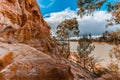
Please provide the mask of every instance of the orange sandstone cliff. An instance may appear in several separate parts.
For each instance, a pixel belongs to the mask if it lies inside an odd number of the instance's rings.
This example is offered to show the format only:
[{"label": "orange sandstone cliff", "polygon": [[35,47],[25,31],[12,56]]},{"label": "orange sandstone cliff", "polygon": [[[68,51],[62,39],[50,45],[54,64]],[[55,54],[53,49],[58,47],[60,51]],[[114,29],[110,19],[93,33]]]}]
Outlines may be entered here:
[{"label": "orange sandstone cliff", "polygon": [[40,12],[40,10],[37,4],[36,0],[0,0],[0,80],[91,80],[94,78],[90,77],[94,74],[90,74],[89,71],[83,69],[78,65],[67,60],[62,57],[63,52],[59,46],[54,42],[50,36],[50,28],[44,20]]},{"label": "orange sandstone cliff", "polygon": [[50,28],[43,19],[42,14],[41,16],[40,10],[37,4],[36,0],[0,0],[0,40],[1,42],[14,43],[24,43],[29,45],[33,47],[46,53],[56,53],[56,51],[61,52],[58,49],[58,48],[55,43],[51,41],[50,34]]}]

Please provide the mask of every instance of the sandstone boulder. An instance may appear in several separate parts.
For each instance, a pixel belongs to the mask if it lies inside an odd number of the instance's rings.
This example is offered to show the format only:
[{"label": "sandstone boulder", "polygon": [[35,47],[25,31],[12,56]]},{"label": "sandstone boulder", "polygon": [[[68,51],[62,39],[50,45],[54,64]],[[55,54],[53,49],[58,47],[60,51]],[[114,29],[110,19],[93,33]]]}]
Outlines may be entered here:
[{"label": "sandstone boulder", "polygon": [[[7,60],[10,59],[11,63],[8,63],[7,66],[3,66],[3,68],[0,72],[0,79],[3,80],[73,80],[73,73],[72,75],[70,66],[66,65],[67,64],[62,63],[58,60],[54,59],[50,56],[43,53],[37,50],[36,49],[23,44],[7,44],[1,43],[1,46],[3,46],[3,49],[6,50],[6,49],[10,51],[11,51],[11,52],[5,55],[6,54],[1,55],[0,62],[2,59],[3,63]],[[13,54],[13,58],[12,56]],[[1,64],[0,66],[1,68]]]}]

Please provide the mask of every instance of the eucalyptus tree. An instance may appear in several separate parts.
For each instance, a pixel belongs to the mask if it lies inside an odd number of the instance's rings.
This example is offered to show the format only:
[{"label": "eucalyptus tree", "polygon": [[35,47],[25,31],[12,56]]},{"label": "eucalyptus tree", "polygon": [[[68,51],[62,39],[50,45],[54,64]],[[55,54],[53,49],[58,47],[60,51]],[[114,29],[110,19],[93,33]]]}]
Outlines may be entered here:
[{"label": "eucalyptus tree", "polygon": [[93,15],[94,12],[97,11],[101,10],[103,6],[104,7],[105,7],[107,12],[113,13],[112,14],[113,17],[109,20],[106,21],[108,21],[108,25],[107,23],[106,27],[113,25],[120,24],[120,14],[119,16],[120,12],[120,1],[118,0],[111,0],[113,1],[107,0],[77,0],[77,5],[79,9],[77,13],[79,13],[77,14],[81,16],[79,17],[83,17],[85,15]]},{"label": "eucalyptus tree", "polygon": [[[79,14],[81,18],[82,17],[85,15],[94,15],[92,14],[96,11],[102,10],[101,9],[103,5],[105,7],[106,5],[106,11],[111,13],[112,14],[112,18],[106,21],[109,23],[105,26],[107,27],[115,25],[119,25],[120,23],[120,0],[112,0],[110,3],[110,0],[77,0],[77,5],[79,9],[78,12],[78,16]],[[114,37],[112,32],[110,35],[110,36],[112,40],[115,45],[115,47],[111,50],[110,57],[111,57],[115,56],[120,62],[120,41],[117,41],[116,42],[116,38],[119,40],[120,39],[119,34],[120,36],[120,29]],[[115,31],[114,33],[116,33]]]},{"label": "eucalyptus tree", "polygon": [[79,14],[82,18],[83,15],[88,15],[92,13],[92,12],[96,10],[100,10],[101,6],[107,1],[105,0],[77,0],[77,5],[79,9],[78,12],[78,16]]},{"label": "eucalyptus tree", "polygon": [[[62,48],[65,52],[66,50],[67,55],[66,53],[65,57],[68,58],[70,54],[70,36],[78,36],[79,34],[79,26],[78,22],[76,18],[71,18],[73,19],[65,19],[62,23],[57,26],[57,33],[56,31],[57,35],[58,38],[62,44]],[[67,49],[65,49],[66,47],[67,44]],[[65,44],[66,44],[66,45],[65,46]]]},{"label": "eucalyptus tree", "polygon": [[89,56],[94,49],[95,47],[92,43],[91,36],[86,34],[82,36],[84,37],[82,38],[80,38],[78,42],[78,44],[77,51],[80,58],[81,59],[82,57],[83,61],[83,65],[85,69],[86,67],[87,62],[86,64],[86,62],[89,57]]}]

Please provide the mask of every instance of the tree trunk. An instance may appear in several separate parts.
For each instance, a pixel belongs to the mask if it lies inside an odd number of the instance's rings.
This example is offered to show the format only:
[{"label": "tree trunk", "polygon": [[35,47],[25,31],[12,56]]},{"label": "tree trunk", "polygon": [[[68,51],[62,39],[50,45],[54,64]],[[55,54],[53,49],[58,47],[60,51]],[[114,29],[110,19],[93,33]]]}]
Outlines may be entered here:
[{"label": "tree trunk", "polygon": [[86,63],[86,54],[84,57],[84,68],[86,68],[86,65],[85,67]]},{"label": "tree trunk", "polygon": [[70,55],[70,46],[69,35],[68,36],[68,50],[67,59]]}]

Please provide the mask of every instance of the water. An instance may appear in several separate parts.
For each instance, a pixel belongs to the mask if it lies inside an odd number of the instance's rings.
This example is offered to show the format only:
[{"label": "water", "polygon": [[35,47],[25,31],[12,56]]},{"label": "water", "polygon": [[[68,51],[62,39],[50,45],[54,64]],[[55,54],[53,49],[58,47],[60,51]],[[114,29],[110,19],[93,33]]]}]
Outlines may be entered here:
[{"label": "water", "polygon": [[[113,46],[106,43],[93,43],[95,46],[95,48],[91,55],[94,55],[95,60],[97,60],[97,62],[101,64],[103,66],[107,66],[111,61],[110,57],[109,56],[110,50],[111,50]],[[71,51],[77,52],[76,49],[77,51],[78,42],[70,42],[70,47]]]}]

